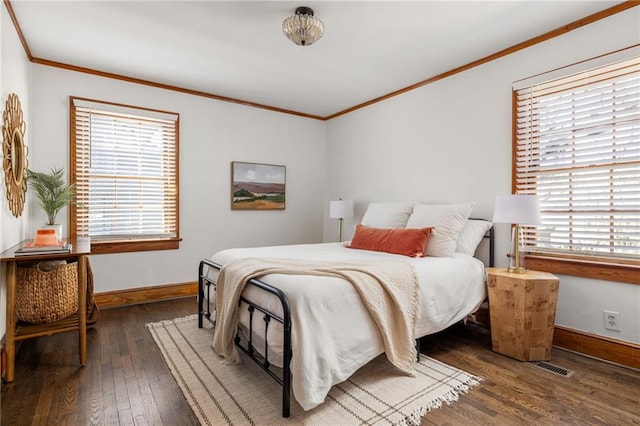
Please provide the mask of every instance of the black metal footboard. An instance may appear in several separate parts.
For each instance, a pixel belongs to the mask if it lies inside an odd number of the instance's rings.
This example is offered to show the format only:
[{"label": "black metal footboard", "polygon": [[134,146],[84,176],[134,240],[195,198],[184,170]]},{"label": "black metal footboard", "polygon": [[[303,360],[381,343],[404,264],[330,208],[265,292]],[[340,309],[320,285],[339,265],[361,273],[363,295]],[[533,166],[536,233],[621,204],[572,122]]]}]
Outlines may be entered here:
[{"label": "black metal footboard", "polygon": [[[236,346],[244,352],[258,365],[264,370],[277,382],[282,386],[282,417],[290,417],[291,389],[291,377],[290,364],[292,356],[291,339],[291,315],[289,303],[285,294],[279,289],[256,279],[252,279],[246,284],[254,286],[274,295],[281,301],[283,316],[274,313],[248,300],[241,296],[239,302],[239,308],[244,304],[250,315],[248,339],[245,346],[243,346],[239,328],[235,339]],[[198,327],[202,329],[204,318],[215,326],[215,317],[210,310],[210,302],[205,308],[204,303],[205,293],[209,302],[216,285],[215,280],[206,274],[210,268],[220,270],[222,266],[208,260],[201,260],[199,266],[198,293]],[[283,364],[281,374],[276,373],[268,358],[268,339],[267,334],[271,321],[281,322],[283,329]],[[260,356],[253,342],[253,314],[263,315],[264,327],[264,356]]]}]

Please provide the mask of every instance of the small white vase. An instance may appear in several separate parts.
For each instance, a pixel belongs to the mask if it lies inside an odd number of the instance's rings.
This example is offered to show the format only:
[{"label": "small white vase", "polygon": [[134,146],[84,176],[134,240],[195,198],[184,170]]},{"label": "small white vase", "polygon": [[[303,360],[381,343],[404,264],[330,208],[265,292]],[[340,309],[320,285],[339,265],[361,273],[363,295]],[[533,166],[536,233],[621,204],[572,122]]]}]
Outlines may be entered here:
[{"label": "small white vase", "polygon": [[39,229],[54,229],[57,237],[58,241],[61,241],[63,238],[62,231],[63,229],[62,224],[53,224],[55,225],[44,224],[39,227]]}]

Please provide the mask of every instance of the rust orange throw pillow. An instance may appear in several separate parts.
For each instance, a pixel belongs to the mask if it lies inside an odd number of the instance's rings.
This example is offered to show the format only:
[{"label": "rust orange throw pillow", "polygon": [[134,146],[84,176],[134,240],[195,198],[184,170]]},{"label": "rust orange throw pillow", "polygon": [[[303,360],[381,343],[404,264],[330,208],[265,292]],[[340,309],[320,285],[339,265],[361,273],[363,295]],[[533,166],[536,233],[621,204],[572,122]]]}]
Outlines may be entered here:
[{"label": "rust orange throw pillow", "polygon": [[425,244],[431,233],[432,228],[414,228],[410,229],[404,228],[383,229],[379,228],[372,228],[357,224],[355,233],[349,246],[351,248],[385,252],[403,255],[411,257],[424,257],[424,250]]}]

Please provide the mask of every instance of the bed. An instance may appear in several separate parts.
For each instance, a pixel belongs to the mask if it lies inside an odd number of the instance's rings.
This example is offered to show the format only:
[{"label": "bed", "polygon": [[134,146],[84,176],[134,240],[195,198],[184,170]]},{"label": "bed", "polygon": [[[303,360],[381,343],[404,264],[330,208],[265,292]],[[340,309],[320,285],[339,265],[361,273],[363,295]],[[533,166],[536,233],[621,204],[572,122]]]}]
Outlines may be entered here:
[{"label": "bed", "polygon": [[[292,393],[303,409],[308,410],[322,403],[330,387],[345,380],[361,367],[385,351],[384,346],[376,327],[355,289],[342,278],[272,274],[248,281],[240,297],[239,324],[235,340],[235,345],[282,385],[282,416],[289,417]],[[327,262],[363,261],[384,262],[389,260],[409,262],[416,273],[420,292],[417,319],[414,330],[417,345],[421,337],[440,331],[462,320],[475,311],[486,298],[485,264],[467,252],[456,252],[449,256],[411,258],[398,254],[350,248],[341,243],[325,243],[253,248],[228,249],[217,253],[210,259],[201,260],[199,268],[198,327],[216,323],[215,292],[216,281],[221,267],[240,259],[311,259]],[[475,235],[482,229],[480,237],[488,239],[489,265],[493,265],[493,230],[489,222],[478,220],[465,220],[463,224],[482,223],[482,227],[476,227]],[[372,221],[374,225],[389,225],[389,223]],[[473,242],[473,253],[479,243]]]}]

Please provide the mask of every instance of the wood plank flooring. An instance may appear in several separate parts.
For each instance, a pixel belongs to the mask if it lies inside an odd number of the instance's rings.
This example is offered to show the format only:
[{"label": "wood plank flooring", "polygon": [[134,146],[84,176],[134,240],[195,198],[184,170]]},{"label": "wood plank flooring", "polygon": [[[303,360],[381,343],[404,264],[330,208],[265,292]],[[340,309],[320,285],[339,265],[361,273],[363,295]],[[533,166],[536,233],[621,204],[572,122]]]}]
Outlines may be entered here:
[{"label": "wood plank flooring", "polygon": [[[69,333],[41,337],[23,342],[17,355],[15,382],[2,385],[1,425],[194,425],[198,423],[163,360],[144,323],[187,315],[196,311],[195,298],[190,298],[104,310],[97,325],[88,331],[88,365],[83,368],[78,366],[77,334]],[[456,326],[448,331],[423,339],[422,352],[471,373],[484,377],[482,384],[460,398],[456,403],[428,413],[423,420],[422,425],[563,425],[568,424],[591,425],[640,425],[640,372],[602,362],[554,348],[551,362],[576,372],[571,378],[565,378],[492,352],[488,331],[480,326]],[[295,425],[295,419],[290,419],[290,424]]]}]

